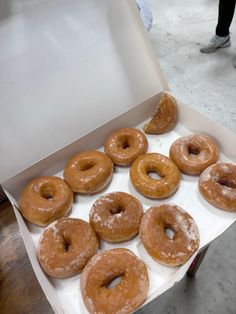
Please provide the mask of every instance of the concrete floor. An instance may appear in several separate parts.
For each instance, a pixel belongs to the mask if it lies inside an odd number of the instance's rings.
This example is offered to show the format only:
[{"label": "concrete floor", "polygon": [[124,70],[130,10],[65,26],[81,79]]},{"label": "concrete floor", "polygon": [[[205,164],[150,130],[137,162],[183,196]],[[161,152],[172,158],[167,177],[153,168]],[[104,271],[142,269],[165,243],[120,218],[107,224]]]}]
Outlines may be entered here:
[{"label": "concrete floor", "polygon": [[[236,21],[232,23],[231,31],[232,47],[225,49],[220,49],[215,53],[202,55],[199,51],[200,45],[204,44],[213,33],[216,25],[218,0],[200,0],[196,1],[182,0],[149,0],[154,18],[154,23],[150,35],[157,55],[172,92],[176,96],[184,102],[202,112],[209,117],[236,132],[236,70],[232,65],[232,59],[236,52]],[[230,228],[221,237],[212,243],[195,278],[191,280],[185,278],[173,288],[136,313],[142,314],[190,314],[203,314],[207,313],[218,314],[236,314],[236,224]]]},{"label": "concrete floor", "polygon": [[236,86],[235,82],[236,76],[236,70],[232,65],[232,60],[236,53],[236,16],[232,23],[231,28],[231,33],[232,47],[225,49],[218,49],[216,53],[206,54],[199,53],[199,48],[214,34],[217,19],[218,9],[218,0],[200,0],[196,1],[180,0],[149,0],[153,15],[154,21],[150,35],[158,58],[170,88],[173,93],[185,103],[194,107],[203,112],[213,119],[225,125],[232,130],[236,132]]}]

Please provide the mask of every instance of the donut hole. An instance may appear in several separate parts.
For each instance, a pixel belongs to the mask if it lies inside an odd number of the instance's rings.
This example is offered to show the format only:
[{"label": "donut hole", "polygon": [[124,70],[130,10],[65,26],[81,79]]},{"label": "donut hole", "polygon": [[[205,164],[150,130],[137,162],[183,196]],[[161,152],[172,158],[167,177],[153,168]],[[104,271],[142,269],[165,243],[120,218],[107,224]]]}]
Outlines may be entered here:
[{"label": "donut hole", "polygon": [[71,243],[72,244],[70,239],[63,237],[63,243],[64,249],[67,253],[70,249],[71,247]]},{"label": "donut hole", "polygon": [[54,197],[55,193],[55,189],[51,186],[45,186],[47,187],[43,187],[41,190],[41,196],[46,199],[48,200],[52,200]]},{"label": "donut hole", "polygon": [[120,213],[124,212],[124,209],[120,207],[113,207],[115,208],[110,208],[109,211],[112,215],[120,214]]},{"label": "donut hole", "polygon": [[195,155],[195,156],[200,154],[200,150],[199,147],[193,144],[190,144],[188,147],[188,151],[189,155]]},{"label": "donut hole", "polygon": [[170,226],[165,226],[164,228],[164,232],[166,236],[169,240],[174,240],[175,232]]},{"label": "donut hole", "polygon": [[129,143],[128,139],[125,139],[122,143],[122,149],[126,149],[130,147],[130,143]]},{"label": "donut hole", "polygon": [[86,171],[94,167],[95,163],[92,161],[85,161],[87,162],[83,161],[79,161],[81,162],[78,162],[77,167],[79,171]]},{"label": "donut hole", "polygon": [[114,288],[115,287],[121,283],[122,278],[124,274],[119,274],[121,275],[118,275],[107,281],[104,286],[108,289]]},{"label": "donut hole", "polygon": [[153,179],[158,180],[159,180],[163,178],[155,171],[148,171],[147,173],[149,177]]},{"label": "donut hole", "polygon": [[117,140],[117,144],[118,148],[122,150],[126,150],[126,149],[130,148],[131,144],[130,138],[126,135],[121,135]]},{"label": "donut hole", "polygon": [[164,176],[158,167],[155,166],[157,165],[151,164],[147,166],[146,171],[147,175],[152,179],[158,180],[163,179]]},{"label": "donut hole", "polygon": [[236,188],[236,183],[233,181],[231,180],[221,179],[217,181],[217,183],[228,188]]}]

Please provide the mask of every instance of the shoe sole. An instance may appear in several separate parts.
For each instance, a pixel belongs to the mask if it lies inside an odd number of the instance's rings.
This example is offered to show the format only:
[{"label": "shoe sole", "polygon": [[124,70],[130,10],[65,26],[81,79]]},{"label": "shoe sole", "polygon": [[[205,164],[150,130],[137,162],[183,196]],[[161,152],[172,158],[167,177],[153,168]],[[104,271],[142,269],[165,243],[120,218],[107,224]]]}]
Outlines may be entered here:
[{"label": "shoe sole", "polygon": [[218,47],[206,50],[205,51],[202,47],[200,50],[200,52],[205,53],[209,53],[213,52],[218,49],[221,48],[226,48],[231,46],[231,42],[229,38],[226,42],[219,46]]}]

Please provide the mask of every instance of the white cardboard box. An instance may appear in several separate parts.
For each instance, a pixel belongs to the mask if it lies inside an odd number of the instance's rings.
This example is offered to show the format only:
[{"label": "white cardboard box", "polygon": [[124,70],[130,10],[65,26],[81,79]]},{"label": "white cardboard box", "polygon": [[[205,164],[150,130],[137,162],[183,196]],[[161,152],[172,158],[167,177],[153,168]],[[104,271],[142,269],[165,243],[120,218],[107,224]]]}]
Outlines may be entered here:
[{"label": "white cardboard box", "polygon": [[[40,268],[36,256],[38,239],[43,230],[23,220],[17,209],[17,201],[22,187],[31,179],[40,175],[57,175],[61,176],[66,160],[75,153],[88,149],[101,149],[108,134],[113,130],[120,127],[136,127],[141,128],[153,112],[163,90],[168,90],[167,84],[152,50],[146,33],[141,23],[135,3],[130,0],[113,0],[61,1],[46,1],[31,10],[0,23],[0,37],[3,41],[4,50],[0,50],[0,65],[5,73],[2,83],[11,82],[10,86],[6,84],[0,99],[5,116],[0,125],[5,134],[1,141],[0,165],[2,165],[0,179],[7,194],[12,203],[29,257],[36,275],[50,303],[57,313],[86,313],[79,290],[79,275],[72,278],[58,280],[48,278]],[[157,152],[167,155],[171,143],[179,137],[191,133],[200,132],[214,137],[220,144],[221,160],[236,162],[236,135],[179,101],[179,121],[175,129],[168,133],[156,136],[148,135],[149,152]],[[180,187],[174,195],[164,201],[178,204],[193,216],[199,227],[201,240],[200,249],[210,243],[231,225],[236,220],[236,213],[230,213],[219,210],[207,203],[200,195],[197,188],[198,177],[182,175]],[[152,260],[146,252],[137,236],[133,241],[112,245],[101,241],[101,250],[113,247],[126,247],[142,258],[148,267],[150,287],[146,304],[171,287],[184,276],[194,256],[184,266],[172,268],[162,266]],[[95,199],[104,193],[120,190],[131,193],[141,201],[145,209],[161,201],[148,200],[136,192],[129,180],[129,168],[115,167],[112,182],[104,192],[93,196],[76,196],[71,215],[88,221],[88,213]]]}]

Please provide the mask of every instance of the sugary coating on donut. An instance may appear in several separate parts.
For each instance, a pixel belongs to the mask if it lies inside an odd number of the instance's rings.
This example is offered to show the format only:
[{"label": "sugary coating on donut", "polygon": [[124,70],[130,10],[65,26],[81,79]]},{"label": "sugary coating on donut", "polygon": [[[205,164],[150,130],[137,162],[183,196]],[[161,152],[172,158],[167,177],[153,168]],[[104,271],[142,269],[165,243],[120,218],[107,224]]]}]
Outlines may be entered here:
[{"label": "sugary coating on donut", "polygon": [[64,180],[58,177],[48,176],[41,176],[43,177],[38,177],[32,180],[25,186],[20,195],[19,202],[19,209],[23,216],[29,221],[34,224],[41,226],[45,226],[57,219],[68,215],[70,211],[73,201],[73,194],[71,190],[67,184]]},{"label": "sugary coating on donut", "polygon": [[154,114],[150,121],[144,127],[144,132],[150,134],[161,134],[170,131],[174,126],[176,122],[178,113],[178,107],[177,103],[173,97],[169,94],[164,92],[162,96]]},{"label": "sugary coating on donut", "polygon": [[[141,220],[140,227],[140,235],[144,246],[150,256],[161,264],[172,266],[176,266],[184,264],[199,247],[199,233],[197,225],[191,216],[181,208],[173,204],[161,204],[152,207],[145,213]],[[168,237],[166,230],[170,229],[173,234],[172,238]]]},{"label": "sugary coating on donut", "polygon": [[92,207],[89,215],[90,219],[90,223],[95,231],[101,239],[110,242],[121,242],[126,241],[134,237],[138,233],[140,220],[143,213],[143,209],[141,204],[136,198],[131,195],[127,193],[121,192],[115,192],[104,195],[100,198],[96,200]]},{"label": "sugary coating on donut", "polygon": [[199,189],[202,195],[209,203],[218,208],[228,211],[236,211],[236,165],[229,163],[219,162],[210,166],[204,170],[200,176],[199,181]]},{"label": "sugary coating on donut", "polygon": [[[119,248],[106,251],[98,254],[92,257],[82,272],[80,284],[84,303],[89,313],[102,313],[106,314],[115,313],[126,314],[130,313],[141,305],[144,301],[148,292],[148,275],[146,267],[144,263],[130,251],[126,249]],[[110,288],[109,285],[116,277],[121,277],[120,283]]]},{"label": "sugary coating on donut", "polygon": [[145,134],[139,130],[134,128],[122,128],[112,132],[107,138],[104,146],[105,152],[112,160],[115,165],[123,166],[127,166],[131,165],[134,160],[140,155],[145,153],[148,147],[148,143]]},{"label": "sugary coating on donut", "polygon": [[202,171],[210,165],[215,163],[218,159],[219,155],[219,149],[217,143],[213,139],[208,136],[197,134],[185,136],[178,139],[171,145],[169,154],[174,163],[176,164],[180,171],[187,174],[196,175],[200,174]]},{"label": "sugary coating on donut", "polygon": [[[155,199],[165,198],[171,195],[175,192],[178,187],[180,180],[180,174],[178,169],[174,163],[167,157],[163,155],[155,153],[148,153],[138,157],[133,163],[130,170],[130,175],[131,181],[138,192],[147,197]],[[160,177],[160,179],[155,179],[149,176],[149,172],[156,172]]]},{"label": "sugary coating on donut", "polygon": [[89,224],[81,219],[69,218],[62,219],[59,219],[48,226],[43,233],[40,238],[38,246],[38,259],[44,272],[53,277],[58,278],[63,278],[72,276],[82,271],[83,268],[90,258],[96,253],[98,246],[98,241],[95,233]]},{"label": "sugary coating on donut", "polygon": [[67,163],[64,172],[64,177],[67,182],[71,188],[73,192],[84,194],[95,194],[103,190],[110,182],[112,178],[113,170],[113,165],[111,159],[103,153],[98,151],[86,151],[78,154],[72,157]]}]

